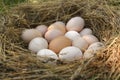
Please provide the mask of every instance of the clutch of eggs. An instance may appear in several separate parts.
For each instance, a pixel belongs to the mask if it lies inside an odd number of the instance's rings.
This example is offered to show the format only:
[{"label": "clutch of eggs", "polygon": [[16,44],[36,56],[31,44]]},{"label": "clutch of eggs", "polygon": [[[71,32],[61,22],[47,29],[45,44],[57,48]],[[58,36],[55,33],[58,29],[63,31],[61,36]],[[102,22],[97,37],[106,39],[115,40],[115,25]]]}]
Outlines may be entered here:
[{"label": "clutch of eggs", "polygon": [[47,27],[46,25],[38,25],[36,28],[32,29],[25,29],[22,33],[21,37],[25,42],[29,43],[28,45],[28,49],[32,52],[37,54],[38,59],[40,59],[42,61],[50,60],[50,59],[63,61],[64,62],[69,62],[77,60],[86,59],[88,59],[94,56],[95,53],[99,50],[104,47],[104,44],[100,42],[99,42],[98,38],[94,35],[93,34],[91,29],[89,28],[84,28],[85,24],[85,22],[83,18],[78,16],[71,18],[65,25],[65,23],[61,21],[57,21],[53,23]]}]

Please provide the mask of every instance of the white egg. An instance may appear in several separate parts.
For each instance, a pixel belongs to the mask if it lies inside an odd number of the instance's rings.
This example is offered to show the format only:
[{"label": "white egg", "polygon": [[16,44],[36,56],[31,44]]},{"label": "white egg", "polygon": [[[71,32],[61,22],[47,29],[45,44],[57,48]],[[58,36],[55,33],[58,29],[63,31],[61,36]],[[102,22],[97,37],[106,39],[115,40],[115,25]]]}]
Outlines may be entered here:
[{"label": "white egg", "polygon": [[47,26],[45,25],[40,25],[35,28],[40,31],[42,34],[43,36],[45,34],[47,30]]},{"label": "white egg", "polygon": [[72,46],[78,47],[80,50],[85,51],[88,47],[89,46],[88,42],[81,37],[79,37],[79,38],[75,40],[72,42]]},{"label": "white egg", "polygon": [[106,46],[101,42],[96,42],[92,44],[87,48],[89,49],[98,50]]},{"label": "white egg", "polygon": [[89,43],[90,46],[91,44],[99,41],[100,40],[96,39],[98,38],[93,35],[84,35],[83,38],[84,39]]},{"label": "white egg", "polygon": [[49,49],[43,49],[37,52],[37,56],[40,60],[45,61],[51,59],[57,60],[58,59],[58,55],[57,57],[56,53]]},{"label": "white egg", "polygon": [[100,42],[96,42],[92,44],[88,47],[88,48],[84,53],[84,58],[87,59],[88,59],[94,56],[97,52],[105,47],[106,46],[102,43]]},{"label": "white egg", "polygon": [[80,60],[82,57],[82,53],[80,49],[76,47],[73,46],[69,46],[69,47],[64,48],[60,51],[59,55],[59,59],[64,62],[68,62],[71,61]]},{"label": "white egg", "polygon": [[80,33],[81,36],[88,35],[92,34],[92,30],[89,28],[84,28]]},{"label": "white egg", "polygon": [[22,33],[21,38],[22,36],[22,38],[25,42],[29,42],[33,39],[37,37],[42,37],[41,31],[40,33],[38,30],[34,29],[25,29]]},{"label": "white egg", "polygon": [[74,17],[72,18],[67,22],[66,27],[68,31],[74,30],[75,31],[80,32],[83,28],[85,24],[84,19],[80,17]]},{"label": "white egg", "polygon": [[38,37],[33,39],[32,39],[29,44],[28,49],[31,50],[31,51],[36,53],[37,52],[42,49],[47,49],[48,47],[48,45],[47,40],[46,40],[43,38]]},{"label": "white egg", "polygon": [[75,40],[80,37],[81,37],[79,33],[75,31],[70,31],[66,32],[65,36],[71,40],[71,41]]}]

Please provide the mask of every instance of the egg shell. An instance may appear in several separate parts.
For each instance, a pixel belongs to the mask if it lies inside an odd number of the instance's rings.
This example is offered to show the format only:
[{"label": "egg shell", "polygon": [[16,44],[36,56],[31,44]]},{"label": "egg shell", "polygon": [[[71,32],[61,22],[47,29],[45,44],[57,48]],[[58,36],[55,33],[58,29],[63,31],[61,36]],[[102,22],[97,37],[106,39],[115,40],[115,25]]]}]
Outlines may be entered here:
[{"label": "egg shell", "polygon": [[28,43],[29,42],[33,39],[37,37],[42,37],[41,31],[40,33],[38,30],[34,29],[25,29],[22,33],[22,35],[21,36],[24,41]]},{"label": "egg shell", "polygon": [[91,35],[92,34],[92,30],[89,28],[84,28],[80,33],[81,36],[87,35]]},{"label": "egg shell", "polygon": [[87,48],[89,49],[93,49],[95,51],[100,49],[106,46],[101,42],[96,42],[92,44]]},{"label": "egg shell", "polygon": [[75,61],[76,60],[80,60],[81,59],[83,55],[82,56],[82,52],[79,48],[72,46],[68,46],[70,47],[66,47],[61,50],[59,54],[59,59],[64,62]]},{"label": "egg shell", "polygon": [[79,37],[79,38],[75,40],[72,42],[72,46],[78,47],[80,50],[84,52],[88,47],[89,46],[88,42],[81,37]]},{"label": "egg shell", "polygon": [[98,38],[93,35],[84,35],[83,38],[84,39],[89,43],[90,46],[91,44],[99,41],[100,40],[96,39]]},{"label": "egg shell", "polygon": [[70,31],[66,32],[65,36],[71,40],[71,41],[75,40],[80,37],[81,37],[79,33],[75,31]]},{"label": "egg shell", "polygon": [[37,56],[40,60],[45,61],[51,59],[57,60],[58,58],[58,57],[55,52],[51,51],[53,50],[45,49],[43,49],[37,52]]},{"label": "egg shell", "polygon": [[45,40],[46,38],[48,42],[49,42],[55,38],[61,36],[65,35],[64,34],[64,33],[57,29],[51,29],[53,30],[48,30],[45,35]]},{"label": "egg shell", "polygon": [[45,25],[40,25],[35,28],[40,31],[42,34],[43,37],[44,35],[47,31],[47,26]]},{"label": "egg shell", "polygon": [[71,40],[64,36],[59,36],[61,37],[58,37],[52,40],[49,45],[49,49],[53,51],[58,54],[60,50],[68,46],[71,46],[72,44]]},{"label": "egg shell", "polygon": [[64,23],[61,21],[57,21],[53,24],[59,24],[63,26],[64,27],[65,27],[65,23]]},{"label": "egg shell", "polygon": [[73,30],[79,32],[82,30],[85,24],[84,19],[80,17],[74,17],[72,18],[68,21],[66,25],[66,29],[69,31]]},{"label": "egg shell", "polygon": [[65,34],[66,32],[66,28],[64,23],[60,21],[58,21],[52,24],[48,27],[48,30],[55,29],[57,29],[61,31]]},{"label": "egg shell", "polygon": [[44,38],[38,37],[33,39],[32,39],[29,44],[28,49],[35,53],[42,49],[47,49],[48,47],[47,39],[46,41]]},{"label": "egg shell", "polygon": [[102,43],[100,42],[96,42],[92,44],[88,47],[88,48],[84,53],[84,58],[87,59],[88,59],[94,56],[97,52],[105,47],[106,46]]}]

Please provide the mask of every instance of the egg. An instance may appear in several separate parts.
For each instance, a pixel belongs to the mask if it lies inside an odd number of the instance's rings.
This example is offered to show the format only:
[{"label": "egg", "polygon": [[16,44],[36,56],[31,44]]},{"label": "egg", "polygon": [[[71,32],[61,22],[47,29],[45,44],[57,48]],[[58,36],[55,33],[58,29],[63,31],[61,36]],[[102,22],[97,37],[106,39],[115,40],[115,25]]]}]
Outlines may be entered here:
[{"label": "egg", "polygon": [[42,33],[42,37],[46,32],[47,30],[47,26],[45,25],[40,25],[35,28],[40,31]]},{"label": "egg", "polygon": [[48,44],[46,39],[39,37],[32,39],[29,44],[28,49],[31,50],[31,51],[36,53],[37,52],[42,49],[47,49],[48,48]]},{"label": "egg", "polygon": [[102,43],[100,42],[96,42],[92,44],[88,47],[88,48],[84,53],[84,58],[87,59],[88,59],[94,56],[97,52],[105,47],[106,46]]},{"label": "egg", "polygon": [[60,50],[68,46],[71,46],[72,44],[71,40],[68,38],[64,36],[59,36],[61,37],[58,37],[52,40],[49,45],[49,49],[53,51],[58,54]]},{"label": "egg", "polygon": [[25,29],[22,33],[22,35],[21,36],[24,41],[28,43],[29,42],[33,39],[37,37],[42,37],[41,31],[40,33],[38,30],[34,29]]},{"label": "egg", "polygon": [[64,32],[59,31],[61,30],[55,29],[51,29],[53,30],[48,30],[45,35],[45,40],[46,38],[48,42],[49,42],[55,38],[61,36],[65,35],[62,33]]},{"label": "egg", "polygon": [[98,38],[93,35],[84,35],[83,38],[84,39],[89,43],[90,46],[90,44],[100,41],[97,39]]},{"label": "egg", "polygon": [[81,37],[79,37],[79,38],[75,40],[72,42],[72,46],[78,47],[81,51],[85,51],[88,47],[89,46],[88,42]]},{"label": "egg", "polygon": [[57,21],[53,24],[58,24],[65,27],[65,23],[64,23],[61,21]]},{"label": "egg", "polygon": [[48,27],[48,30],[55,29],[57,29],[63,32],[64,34],[66,32],[66,28],[64,23],[60,21],[58,21],[52,24]]},{"label": "egg", "polygon": [[80,32],[83,28],[85,24],[84,19],[80,17],[74,17],[72,18],[67,22],[66,27],[68,31],[74,30],[75,31]]},{"label": "egg", "polygon": [[92,34],[92,30],[89,28],[84,28],[80,33],[81,36],[88,35]]},{"label": "egg", "polygon": [[92,44],[87,48],[89,49],[93,49],[95,51],[100,49],[106,46],[101,42],[96,42]]},{"label": "egg", "polygon": [[70,47],[66,47],[61,50],[59,54],[59,59],[64,62],[68,62],[72,61],[79,60],[81,59],[83,55],[82,56],[82,52],[79,48],[72,46],[68,46]]},{"label": "egg", "polygon": [[65,36],[71,40],[71,41],[75,40],[80,37],[81,37],[79,33],[75,31],[70,31],[66,32]]},{"label": "egg", "polygon": [[58,57],[55,52],[51,51],[53,50],[45,49],[43,49],[37,52],[37,56],[41,61],[45,61],[50,59],[57,60],[58,58]]}]

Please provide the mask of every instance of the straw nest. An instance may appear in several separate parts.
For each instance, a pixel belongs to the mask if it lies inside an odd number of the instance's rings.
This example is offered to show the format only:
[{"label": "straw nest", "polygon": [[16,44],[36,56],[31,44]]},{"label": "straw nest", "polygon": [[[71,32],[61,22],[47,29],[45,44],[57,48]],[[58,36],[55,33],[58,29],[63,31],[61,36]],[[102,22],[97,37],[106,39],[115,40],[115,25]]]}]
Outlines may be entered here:
[{"label": "straw nest", "polygon": [[[40,0],[40,2],[35,4],[29,3],[24,3],[5,11],[4,14],[1,14],[0,21],[0,78],[3,80],[120,80],[120,32],[119,34],[120,27],[119,22],[120,24],[119,16],[120,18],[119,12],[113,7],[111,7],[107,4],[111,4],[107,1],[101,0],[56,0],[50,1],[52,0],[44,1]],[[23,41],[20,36],[21,35],[21,31],[25,29],[26,28],[33,28],[40,24],[50,25],[52,23],[56,21],[62,21],[67,22],[70,18],[75,16],[82,16],[85,20],[86,24],[85,27],[88,27],[92,29],[95,35],[99,38],[101,42],[105,43],[106,47],[104,50],[98,52],[98,54],[94,57],[88,60],[84,61],[85,60],[67,64],[63,64],[53,65],[43,63],[36,58],[36,55],[31,53],[27,48],[27,44],[23,42]]]}]

